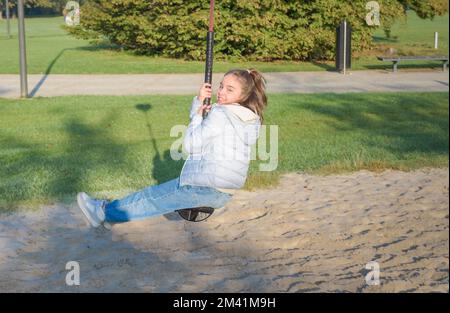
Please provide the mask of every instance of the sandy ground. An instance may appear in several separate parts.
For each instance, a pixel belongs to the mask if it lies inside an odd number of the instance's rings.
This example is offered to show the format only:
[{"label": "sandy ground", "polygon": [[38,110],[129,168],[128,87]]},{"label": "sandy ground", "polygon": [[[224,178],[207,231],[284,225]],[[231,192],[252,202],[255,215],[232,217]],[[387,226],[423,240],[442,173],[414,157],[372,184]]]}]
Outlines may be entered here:
[{"label": "sandy ground", "polygon": [[[386,171],[378,174],[366,171],[343,175],[321,177],[295,173],[285,175],[277,188],[253,192],[239,191],[225,207],[217,211],[206,222],[192,223],[162,216],[142,221],[115,225],[111,231],[88,228],[75,203],[69,206],[55,205],[43,208],[38,212],[24,212],[0,216],[0,292],[47,292],[51,291],[72,292],[357,292],[449,292],[449,169],[423,169],[412,172]],[[68,261],[78,261],[80,266],[80,286],[66,286],[65,279],[69,271],[65,267]],[[368,285],[365,278],[370,271],[364,267],[371,261],[379,262],[379,285]]]}]

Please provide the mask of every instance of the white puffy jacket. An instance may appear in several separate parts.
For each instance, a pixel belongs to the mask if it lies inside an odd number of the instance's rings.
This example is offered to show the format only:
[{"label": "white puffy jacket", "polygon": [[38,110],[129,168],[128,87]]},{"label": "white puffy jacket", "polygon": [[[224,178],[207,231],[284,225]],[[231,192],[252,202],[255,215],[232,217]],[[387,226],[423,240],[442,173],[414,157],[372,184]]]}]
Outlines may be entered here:
[{"label": "white puffy jacket", "polygon": [[183,166],[180,177],[180,186],[185,185],[208,186],[227,192],[231,189],[240,189],[245,183],[250,161],[251,147],[258,139],[261,124],[259,116],[250,110],[238,104],[229,104],[225,105],[213,104],[209,113],[205,119],[200,115],[196,113],[201,104],[197,97],[194,97],[191,107],[190,116],[191,121],[186,131],[183,141],[183,148],[189,155]]}]

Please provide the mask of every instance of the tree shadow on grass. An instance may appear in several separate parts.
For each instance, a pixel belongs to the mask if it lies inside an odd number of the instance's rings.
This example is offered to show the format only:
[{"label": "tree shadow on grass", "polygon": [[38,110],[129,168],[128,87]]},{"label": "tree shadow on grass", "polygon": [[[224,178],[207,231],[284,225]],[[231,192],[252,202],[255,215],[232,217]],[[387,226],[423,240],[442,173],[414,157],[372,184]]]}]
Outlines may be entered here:
[{"label": "tree shadow on grass", "polygon": [[116,51],[121,51],[121,46],[119,45],[106,42],[101,42],[96,44],[84,46],[73,48],[70,50],[87,51],[99,51],[103,50]]},{"label": "tree shadow on grass", "polygon": [[152,108],[152,105],[147,103],[140,103],[135,106],[136,109],[142,112],[145,116],[146,128],[147,128],[150,142],[153,149],[156,153],[153,159],[152,177],[157,181],[157,185],[163,183],[178,177],[180,174],[184,161],[182,160],[174,160],[170,154],[170,150],[168,150],[161,152],[157,145],[157,143],[153,131],[152,126],[149,120],[149,112]]},{"label": "tree shadow on grass", "polygon": [[[427,102],[428,98],[410,94],[382,96],[373,93],[373,99],[368,101],[367,95],[351,94],[338,95],[334,94],[321,94],[321,104],[307,102],[301,105],[305,109],[333,119],[326,123],[338,132],[359,131],[365,134],[364,144],[368,147],[379,148],[397,155],[405,155],[411,153],[427,153],[448,155],[448,132],[449,128],[448,111],[443,107],[439,107],[437,102]],[[380,135],[389,140],[379,140]]]},{"label": "tree shadow on grass", "polygon": [[63,134],[67,139],[64,150],[51,151],[56,148],[51,143],[38,145],[25,139],[12,136],[2,135],[3,164],[0,168],[0,176],[8,178],[5,183],[0,184],[0,191],[1,199],[7,202],[13,202],[26,200],[47,199],[63,200],[68,195],[74,196],[79,191],[95,192],[100,190],[95,190],[91,180],[98,181],[102,178],[93,176],[98,172],[110,173],[122,168],[126,168],[130,176],[139,172],[137,166],[131,163],[126,156],[130,152],[126,143],[119,143],[108,130],[116,114],[112,112],[98,123],[84,123],[76,118],[70,118],[63,122]]},{"label": "tree shadow on grass", "polygon": [[311,63],[327,71],[328,72],[338,72],[338,71],[336,67],[325,62],[315,61],[317,60],[311,60]]},{"label": "tree shadow on grass", "polygon": [[[61,200],[68,196],[72,197],[79,191],[98,192],[112,189],[118,185],[111,182],[118,177],[138,177],[147,176],[149,180],[153,178],[159,184],[166,182],[179,176],[184,160],[173,160],[169,150],[162,151],[157,142],[162,138],[156,138],[151,124],[149,120],[151,105],[147,103],[142,103],[135,106],[137,110],[143,112],[145,119],[139,118],[135,121],[137,126],[145,122],[148,133],[149,151],[155,151],[152,161],[152,154],[148,155],[149,162],[153,161],[151,174],[142,173],[142,168],[129,157],[133,152],[128,144],[115,138],[115,134],[111,129],[117,114],[113,111],[99,121],[95,122],[86,122],[76,117],[63,117],[61,130],[52,135],[65,138],[62,148],[54,145],[53,141],[50,137],[48,143],[41,139],[37,143],[27,140],[27,136],[15,136],[0,132],[2,140],[0,154],[0,177],[7,177],[0,184],[0,202],[4,203],[21,202],[31,200],[48,199]],[[128,190],[130,185],[123,188]],[[56,109],[56,113],[63,114]],[[146,186],[137,186],[141,188]]]},{"label": "tree shadow on grass", "polygon": [[399,42],[397,37],[389,37],[391,38],[386,37],[376,36],[372,36],[373,42],[376,43],[397,43]]}]

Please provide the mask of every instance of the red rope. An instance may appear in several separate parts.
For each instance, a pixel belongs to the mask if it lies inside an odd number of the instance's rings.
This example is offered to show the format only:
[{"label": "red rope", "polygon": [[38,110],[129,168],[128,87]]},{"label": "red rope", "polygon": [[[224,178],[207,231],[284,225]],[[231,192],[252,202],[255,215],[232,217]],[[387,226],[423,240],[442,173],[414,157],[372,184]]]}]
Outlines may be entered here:
[{"label": "red rope", "polygon": [[210,9],[209,26],[209,31],[212,32],[213,32],[214,26],[214,0],[211,0],[210,3]]}]

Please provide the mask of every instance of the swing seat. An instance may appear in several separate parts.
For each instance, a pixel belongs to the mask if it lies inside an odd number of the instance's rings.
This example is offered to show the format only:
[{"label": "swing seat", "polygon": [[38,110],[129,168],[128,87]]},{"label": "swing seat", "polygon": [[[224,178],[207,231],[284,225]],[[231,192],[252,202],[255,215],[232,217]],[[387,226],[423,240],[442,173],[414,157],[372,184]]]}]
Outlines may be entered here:
[{"label": "swing seat", "polygon": [[188,221],[194,222],[198,222],[206,220],[207,218],[213,214],[214,210],[214,208],[208,207],[198,207],[196,208],[189,208],[185,209],[177,210],[176,211],[182,218]]}]

